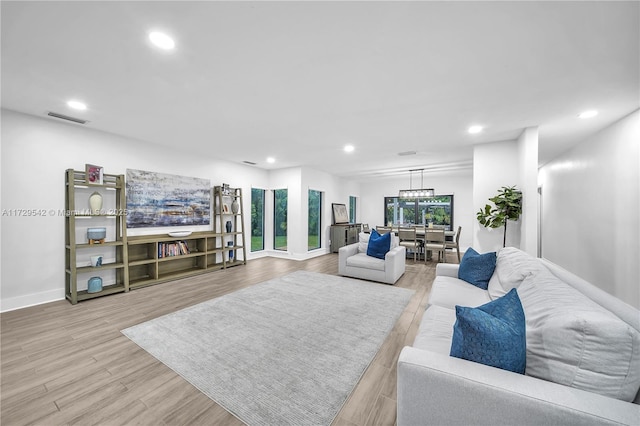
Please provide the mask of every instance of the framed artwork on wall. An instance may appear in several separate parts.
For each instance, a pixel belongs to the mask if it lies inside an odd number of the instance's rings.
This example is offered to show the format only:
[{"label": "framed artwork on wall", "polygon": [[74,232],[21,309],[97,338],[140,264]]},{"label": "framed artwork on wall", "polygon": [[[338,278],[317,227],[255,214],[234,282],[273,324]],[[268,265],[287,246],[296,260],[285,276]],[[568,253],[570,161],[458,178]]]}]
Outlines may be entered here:
[{"label": "framed artwork on wall", "polygon": [[348,212],[345,204],[332,203],[333,215],[334,220],[334,224],[345,224],[349,223]]},{"label": "framed artwork on wall", "polygon": [[149,227],[210,225],[211,192],[210,180],[141,170],[126,169],[127,228],[142,228]]}]

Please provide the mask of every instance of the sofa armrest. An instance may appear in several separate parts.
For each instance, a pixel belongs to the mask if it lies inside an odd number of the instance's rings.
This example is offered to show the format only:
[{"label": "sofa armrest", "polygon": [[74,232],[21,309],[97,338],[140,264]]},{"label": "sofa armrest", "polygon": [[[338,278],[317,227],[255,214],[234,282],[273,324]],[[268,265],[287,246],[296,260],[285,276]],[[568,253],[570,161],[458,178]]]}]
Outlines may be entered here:
[{"label": "sofa armrest", "polygon": [[447,276],[451,277],[458,278],[458,274],[459,264],[437,263],[436,268],[436,276]]},{"label": "sofa armrest", "polygon": [[344,275],[346,268],[346,264],[347,258],[352,256],[358,253],[359,242],[352,244],[340,247],[338,252],[339,260],[338,271],[340,275]]},{"label": "sofa armrest", "polygon": [[423,424],[452,425],[487,424],[498,425],[515,424],[522,425],[561,424],[565,425],[598,424],[637,424],[640,417],[640,406],[634,404],[527,376],[514,373],[442,354],[405,346],[400,355],[397,367],[397,426],[408,426]]},{"label": "sofa armrest", "polygon": [[386,278],[385,282],[392,284],[405,272],[406,256],[406,247],[402,246],[398,246],[388,251],[385,255],[385,274]]}]

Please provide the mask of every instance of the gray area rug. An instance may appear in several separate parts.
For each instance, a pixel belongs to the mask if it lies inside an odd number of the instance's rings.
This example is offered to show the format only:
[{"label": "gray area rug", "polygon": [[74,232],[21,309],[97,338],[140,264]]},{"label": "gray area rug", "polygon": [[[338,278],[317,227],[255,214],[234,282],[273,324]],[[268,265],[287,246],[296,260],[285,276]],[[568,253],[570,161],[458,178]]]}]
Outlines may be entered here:
[{"label": "gray area rug", "polygon": [[304,271],[297,271],[123,330],[125,335],[244,422],[251,425],[329,425],[335,417],[400,316],[414,292],[407,289],[341,277]]}]

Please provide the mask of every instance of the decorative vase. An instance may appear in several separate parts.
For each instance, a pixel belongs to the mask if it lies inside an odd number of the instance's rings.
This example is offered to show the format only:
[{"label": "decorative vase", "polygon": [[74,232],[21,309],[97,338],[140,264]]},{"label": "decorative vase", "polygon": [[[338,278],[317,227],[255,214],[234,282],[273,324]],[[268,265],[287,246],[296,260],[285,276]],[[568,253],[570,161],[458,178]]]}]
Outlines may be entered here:
[{"label": "decorative vase", "polygon": [[226,224],[226,232],[229,233],[232,231],[232,223],[231,221],[227,221]]},{"label": "decorative vase", "polygon": [[102,291],[102,279],[99,277],[91,277],[88,281],[88,286],[87,293],[96,293]]},{"label": "decorative vase", "polygon": [[92,214],[99,214],[102,208],[103,203],[103,199],[101,194],[100,193],[96,191],[91,194],[89,198],[89,204],[91,211]]},{"label": "decorative vase", "polygon": [[239,210],[239,204],[237,200],[238,199],[234,199],[231,205],[231,210],[233,214],[237,214]]},{"label": "decorative vase", "polygon": [[[233,261],[234,255],[234,250],[229,250],[229,261]],[[229,241],[228,243],[227,241],[227,246],[229,247],[233,247],[234,243],[233,241]]]}]

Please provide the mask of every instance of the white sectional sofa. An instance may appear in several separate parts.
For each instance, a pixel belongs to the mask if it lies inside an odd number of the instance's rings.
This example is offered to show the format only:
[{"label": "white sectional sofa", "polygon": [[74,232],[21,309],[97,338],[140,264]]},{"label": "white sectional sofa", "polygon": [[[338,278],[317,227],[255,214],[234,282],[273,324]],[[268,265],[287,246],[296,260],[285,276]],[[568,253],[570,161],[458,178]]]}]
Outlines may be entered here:
[{"label": "white sectional sofa", "polygon": [[[598,288],[548,261],[534,258],[515,248],[506,248],[498,252],[495,270],[486,291],[458,278],[458,265],[438,264],[429,302],[413,345],[403,348],[398,361],[397,426],[434,425],[567,425],[616,424],[640,425],[640,312]],[[453,328],[456,318],[455,305],[477,307],[505,294],[512,288],[516,288],[525,314],[526,332],[526,371],[524,375],[450,356]]]}]

